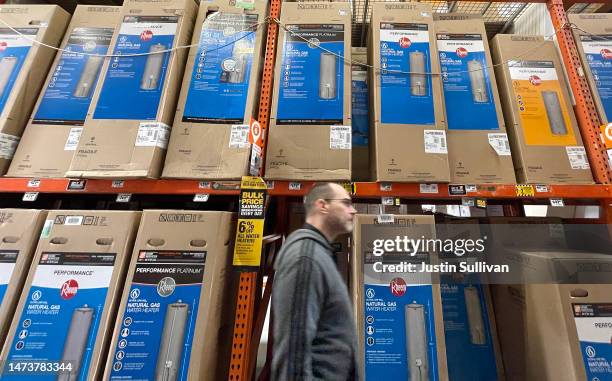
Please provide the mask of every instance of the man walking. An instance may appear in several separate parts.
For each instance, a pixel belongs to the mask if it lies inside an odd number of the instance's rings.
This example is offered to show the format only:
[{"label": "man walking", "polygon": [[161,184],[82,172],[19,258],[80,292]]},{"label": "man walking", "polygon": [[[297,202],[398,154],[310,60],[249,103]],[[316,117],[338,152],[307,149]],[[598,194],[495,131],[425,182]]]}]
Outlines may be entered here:
[{"label": "man walking", "polygon": [[281,250],[276,263],[272,298],[273,312],[273,340],[272,381],[307,381],[312,380],[341,381],[358,380],[359,369],[356,362],[357,346],[355,322],[347,289],[332,257],[333,252],[330,244],[337,236],[352,231],[355,212],[350,196],[342,186],[332,183],[322,183],[315,186],[304,198],[306,217],[305,225],[290,235]]}]

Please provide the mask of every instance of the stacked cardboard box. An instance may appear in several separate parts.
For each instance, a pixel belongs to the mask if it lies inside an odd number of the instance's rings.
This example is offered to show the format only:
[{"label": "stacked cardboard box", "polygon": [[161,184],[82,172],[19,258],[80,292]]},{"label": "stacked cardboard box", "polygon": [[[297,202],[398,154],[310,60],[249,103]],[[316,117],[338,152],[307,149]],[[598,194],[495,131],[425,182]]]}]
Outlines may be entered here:
[{"label": "stacked cardboard box", "polygon": [[184,49],[172,50],[176,47],[188,45],[191,39],[196,11],[196,4],[191,0],[128,0],[123,3],[121,25],[116,29],[111,42],[113,58],[104,62],[99,87],[95,90],[80,140],[66,176],[97,178],[132,178],[159,177],[170,133],[170,127],[176,111],[176,102],[188,52]]},{"label": "stacked cardboard box", "polygon": [[92,97],[97,86],[100,72],[105,58],[96,55],[108,54],[109,46],[114,30],[120,21],[120,7],[110,6],[96,6],[78,5],[75,11],[60,48],[67,50],[57,55],[47,78],[45,85],[31,116],[8,172],[9,177],[63,177],[67,171],[77,146]]},{"label": "stacked cardboard box", "polygon": [[[540,36],[498,35],[492,39],[492,53],[496,68],[502,102],[517,180],[522,183],[592,183],[593,180],[588,161],[570,101],[570,96],[562,68],[554,42],[545,40]],[[522,60],[515,60],[519,55]]]},{"label": "stacked cardboard box", "polygon": [[10,29],[4,25],[0,27],[0,46],[4,46],[0,53],[0,175],[5,174],[13,157],[21,136],[40,91],[56,51],[33,42],[32,40],[52,46],[57,46],[62,37],[71,16],[57,5],[0,5],[0,18],[15,30]]},{"label": "stacked cardboard box", "polygon": [[248,127],[250,119],[256,117],[260,74],[263,61],[262,52],[265,27],[263,23],[267,13],[267,2],[262,0],[254,1],[252,9],[236,8],[234,0],[218,0],[204,3],[200,7],[192,42],[195,46],[190,50],[167,154],[162,176],[168,178],[237,179],[248,173],[249,156]]},{"label": "stacked cardboard box", "polygon": [[284,2],[282,6],[280,34],[276,62],[274,89],[266,158],[266,178],[292,180],[351,180],[351,3],[337,2],[302,2],[294,3]]}]

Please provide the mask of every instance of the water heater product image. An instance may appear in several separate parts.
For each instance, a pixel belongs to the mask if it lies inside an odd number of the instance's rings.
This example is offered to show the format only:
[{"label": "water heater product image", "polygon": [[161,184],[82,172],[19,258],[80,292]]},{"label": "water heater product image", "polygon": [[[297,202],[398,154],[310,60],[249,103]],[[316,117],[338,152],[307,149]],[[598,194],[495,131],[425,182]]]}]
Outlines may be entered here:
[{"label": "water heater product image", "polygon": [[320,57],[320,65],[319,88],[319,97],[322,99],[332,99],[336,98],[336,83],[337,61],[337,57],[330,53],[322,53]]},{"label": "water heater product image", "polygon": [[73,94],[74,97],[83,98],[87,98],[91,94],[92,90],[95,86],[95,82],[98,73],[103,62],[103,57],[99,56],[89,56],[85,64],[79,80]]},{"label": "water heater product image", "polygon": [[234,70],[231,71],[228,76],[228,82],[236,84],[243,83],[245,80],[247,68],[248,57],[248,53],[247,53],[249,46],[248,42],[243,41],[239,41],[234,44],[232,55],[232,58],[235,63]]},{"label": "water heater product image", "polygon": [[411,381],[429,381],[429,375],[428,348],[427,342],[426,323],[424,305],[420,304],[412,303],[405,306],[405,323],[408,354],[408,370]]},{"label": "water heater product image", "polygon": [[468,69],[473,98],[474,102],[479,103],[485,103],[489,101],[488,96],[485,78],[485,74],[481,62],[474,60],[470,60],[467,65]]},{"label": "water heater product image", "polygon": [[141,83],[140,88],[143,90],[155,90],[157,87],[160,79],[163,62],[165,53],[159,53],[167,49],[161,44],[155,44],[150,47],[146,62],[144,71],[141,79]]},{"label": "water heater product image", "polygon": [[61,363],[68,364],[69,362],[73,368],[68,372],[63,372],[58,374],[57,381],[74,381],[78,379],[80,372],[81,365],[89,336],[89,331],[91,327],[94,316],[94,309],[86,306],[74,309],[64,345],[63,355],[62,353]]},{"label": "water heater product image", "polygon": [[409,53],[410,82],[410,89],[411,95],[416,96],[427,96],[427,79],[425,74],[426,70],[425,71],[426,66],[424,53],[417,51]]},{"label": "water heater product image", "polygon": [[155,377],[155,381],[173,381],[177,380],[179,375],[184,342],[185,332],[187,324],[188,312],[188,304],[184,303],[180,301],[168,305],[166,313],[158,355]]},{"label": "water heater product image", "polygon": [[550,129],[554,135],[567,135],[568,133],[567,127],[565,123],[559,97],[556,91],[542,91],[541,93],[549,123]]},{"label": "water heater product image", "polygon": [[0,61],[0,97],[2,97],[9,81],[9,79],[17,63],[17,57],[3,57]]},{"label": "water heater product image", "polygon": [[477,345],[486,345],[486,340],[485,331],[479,294],[477,288],[473,286],[464,287],[464,296],[467,313],[467,318],[469,329],[471,343]]}]

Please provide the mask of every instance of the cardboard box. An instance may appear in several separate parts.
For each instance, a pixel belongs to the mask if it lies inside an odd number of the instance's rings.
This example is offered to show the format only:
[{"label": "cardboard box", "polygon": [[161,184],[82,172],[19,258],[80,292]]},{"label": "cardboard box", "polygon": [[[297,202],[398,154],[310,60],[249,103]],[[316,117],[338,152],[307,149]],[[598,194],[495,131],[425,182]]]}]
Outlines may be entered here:
[{"label": "cardboard box", "polygon": [[0,345],[4,344],[8,329],[13,319],[14,312],[21,293],[44,220],[47,212],[39,210],[15,209],[0,209],[0,266],[2,275],[0,281]]},{"label": "cardboard box", "polygon": [[27,123],[56,51],[34,43],[30,40],[34,40],[48,45],[57,46],[62,37],[67,24],[70,18],[69,14],[57,5],[31,5],[0,5],[0,17],[6,23],[17,30],[23,37],[19,35],[4,25],[0,26],[0,44],[7,47],[0,52],[0,175],[5,174],[13,157],[23,131]]},{"label": "cardboard box", "polygon": [[516,183],[509,143],[503,118],[497,86],[492,64],[484,22],[480,16],[453,14],[436,14],[434,18],[435,22],[437,45],[442,73],[443,90],[448,128],[448,145],[451,182],[463,184],[468,183]]},{"label": "cardboard box", "polygon": [[382,247],[374,241],[381,240],[396,240],[396,237],[421,238],[435,238],[434,220],[432,216],[400,215],[385,223],[380,223],[379,216],[357,215],[352,238],[353,244],[351,288],[357,324],[361,365],[366,380],[435,379],[448,381],[440,287],[430,273],[378,272],[383,264],[397,264],[401,262],[419,263],[424,262],[433,263],[437,260],[435,254],[424,252],[412,256],[408,253],[388,250],[378,257],[374,250]]},{"label": "cardboard box", "polygon": [[[263,39],[266,28],[263,23],[267,13],[267,2],[263,0],[254,1],[252,10],[244,10],[236,7],[233,0],[217,0],[200,5],[192,42],[193,46],[190,50],[169,145],[162,176],[166,178],[229,179],[238,179],[248,173],[250,151],[248,141],[248,125],[251,118],[256,118],[260,76],[263,63]],[[232,28],[237,32],[233,34],[223,33],[228,28]],[[214,37],[205,37],[212,32]]]},{"label": "cardboard box", "polygon": [[[535,282],[540,284],[493,285],[493,297],[506,374],[508,381],[529,380],[561,380],[584,381],[596,379],[605,380],[610,374],[610,335],[612,300],[612,290],[610,268],[612,256],[582,252],[571,253],[563,252],[515,252],[510,254],[523,259],[512,263],[527,274],[536,272],[556,275],[555,271],[549,272],[551,265],[560,265],[577,279],[585,278],[583,284]],[[590,283],[596,278],[605,282],[598,284]]]},{"label": "cardboard box", "polygon": [[596,107],[601,120],[605,124],[612,122],[612,73],[609,62],[612,57],[612,40],[610,37],[612,21],[612,14],[576,14],[568,13],[568,21],[580,29],[574,28],[572,29],[585,73],[591,89]]},{"label": "cardboard box", "polygon": [[13,177],[63,177],[68,169],[77,145],[94,91],[97,86],[104,58],[74,53],[101,54],[108,54],[109,46],[114,30],[120,21],[121,6],[99,6],[77,5],[77,6],[60,48],[71,50],[57,55],[49,72],[44,86],[8,171],[7,175]]},{"label": "cardboard box", "polygon": [[371,138],[370,142],[372,174],[377,181],[434,182],[446,182],[450,181],[445,114],[440,76],[428,74],[440,72],[431,6],[427,4],[408,3],[396,4],[381,3],[372,5],[372,19],[369,36],[370,62],[380,70],[371,70]]},{"label": "cardboard box", "polygon": [[[521,183],[593,183],[593,178],[572,107],[566,81],[554,42],[545,40],[540,36],[498,35],[492,39],[491,46],[494,63],[498,64],[507,62],[507,64],[496,66],[495,72],[498,79],[505,119],[512,150],[512,155],[517,181]],[[518,61],[512,59],[520,55],[522,60]]]},{"label": "cardboard box", "polygon": [[113,54],[121,55],[142,54],[137,56],[119,58],[115,57],[104,63],[99,86],[95,91],[75,154],[66,175],[70,177],[109,178],[159,178],[167,145],[188,51],[184,49],[167,51],[178,46],[188,45],[191,39],[196,11],[194,0],[125,0],[122,9],[122,22],[115,32],[111,42]]},{"label": "cardboard box", "polygon": [[343,2],[302,2],[296,3],[284,2],[282,6],[281,17],[275,73],[274,89],[267,148],[265,177],[269,179],[290,180],[351,180],[351,4]]},{"label": "cardboard box", "polygon": [[368,65],[367,48],[359,47],[353,47],[351,55],[352,63],[352,87],[351,91],[352,107],[351,113],[352,117],[352,172],[351,179],[354,181],[370,181],[369,139],[369,100],[368,73],[370,69],[367,66],[359,65],[359,63]]},{"label": "cardboard box", "polygon": [[3,348],[1,357],[6,365],[2,379],[13,380],[24,379],[20,374],[7,374],[11,363],[31,360],[58,363],[58,372],[50,372],[60,378],[73,378],[76,372],[79,379],[99,379],[102,374],[111,329],[114,325],[116,310],[133,241],[141,212],[71,210],[67,211],[53,211],[48,214],[17,310]]},{"label": "cardboard box", "polygon": [[483,234],[487,236],[487,244],[497,248],[508,248],[512,247],[521,249],[536,248],[550,248],[563,249],[567,247],[563,222],[561,218],[551,217],[538,217],[534,218],[526,217],[490,217],[482,219],[481,228]]},{"label": "cardboard box", "polygon": [[219,380],[227,378],[231,348],[237,282],[231,263],[232,255],[230,243],[235,232],[235,220],[230,212],[156,210],[144,210],[127,275],[104,374],[104,380],[147,379],[180,379]]}]

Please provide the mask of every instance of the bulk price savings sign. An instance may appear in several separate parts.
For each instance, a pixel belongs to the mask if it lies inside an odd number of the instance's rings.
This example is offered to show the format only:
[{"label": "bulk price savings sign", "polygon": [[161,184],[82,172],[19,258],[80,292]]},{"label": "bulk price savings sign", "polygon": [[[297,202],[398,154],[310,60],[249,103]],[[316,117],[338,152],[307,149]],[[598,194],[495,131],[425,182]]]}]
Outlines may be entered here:
[{"label": "bulk price savings sign", "polygon": [[265,211],[266,185],[262,178],[244,176],[241,182],[241,189],[239,207],[239,216],[234,250],[233,265],[241,267],[259,267],[260,265]]}]

